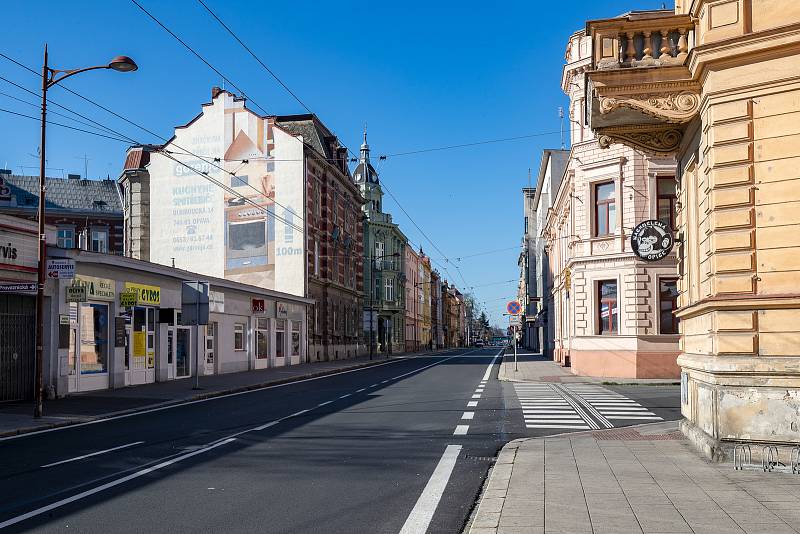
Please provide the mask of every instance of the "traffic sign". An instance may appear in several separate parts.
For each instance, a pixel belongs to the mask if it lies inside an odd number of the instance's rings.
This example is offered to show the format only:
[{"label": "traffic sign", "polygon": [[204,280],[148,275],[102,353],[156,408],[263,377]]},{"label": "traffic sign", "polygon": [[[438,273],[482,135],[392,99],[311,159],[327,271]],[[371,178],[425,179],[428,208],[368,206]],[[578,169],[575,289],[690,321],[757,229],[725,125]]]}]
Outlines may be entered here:
[{"label": "traffic sign", "polygon": [[46,266],[47,277],[51,279],[74,279],[75,275],[75,262],[71,259],[48,259]]},{"label": "traffic sign", "polygon": [[519,315],[523,309],[518,301],[514,300],[515,301],[509,301],[507,304],[507,312],[511,315]]},{"label": "traffic sign", "polygon": [[37,283],[5,283],[0,285],[0,293],[6,293],[29,292],[35,292],[37,289]]},{"label": "traffic sign", "polygon": [[509,316],[509,322],[511,326],[521,326],[522,324],[522,317],[519,315],[513,315]]}]

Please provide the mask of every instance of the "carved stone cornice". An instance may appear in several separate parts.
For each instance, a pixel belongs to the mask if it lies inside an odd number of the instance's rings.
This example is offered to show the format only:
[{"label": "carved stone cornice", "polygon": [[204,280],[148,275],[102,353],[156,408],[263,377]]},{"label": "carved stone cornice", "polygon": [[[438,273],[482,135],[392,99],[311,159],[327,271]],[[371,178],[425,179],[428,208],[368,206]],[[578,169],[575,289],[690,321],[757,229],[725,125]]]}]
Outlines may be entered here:
[{"label": "carved stone cornice", "polygon": [[683,131],[677,127],[668,124],[664,125],[653,124],[655,125],[633,125],[622,127],[610,127],[597,130],[598,138],[598,143],[601,148],[606,148],[615,143],[625,144],[649,154],[659,156],[667,156],[676,153],[680,147],[683,136]]},{"label": "carved stone cornice", "polygon": [[685,90],[679,92],[634,94],[609,96],[600,96],[599,101],[600,114],[606,114],[620,108],[625,107],[642,112],[667,123],[680,124],[690,121],[699,110],[700,102],[699,92]]}]

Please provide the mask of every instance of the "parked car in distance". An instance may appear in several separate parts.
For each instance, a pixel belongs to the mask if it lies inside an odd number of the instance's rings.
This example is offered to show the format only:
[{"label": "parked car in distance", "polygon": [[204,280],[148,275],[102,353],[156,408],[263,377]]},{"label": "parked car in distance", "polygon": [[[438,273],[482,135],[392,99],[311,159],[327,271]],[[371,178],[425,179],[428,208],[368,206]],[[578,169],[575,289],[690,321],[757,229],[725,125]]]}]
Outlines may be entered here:
[{"label": "parked car in distance", "polygon": [[479,348],[484,347],[484,342],[481,340],[477,340],[475,343],[475,347]]}]

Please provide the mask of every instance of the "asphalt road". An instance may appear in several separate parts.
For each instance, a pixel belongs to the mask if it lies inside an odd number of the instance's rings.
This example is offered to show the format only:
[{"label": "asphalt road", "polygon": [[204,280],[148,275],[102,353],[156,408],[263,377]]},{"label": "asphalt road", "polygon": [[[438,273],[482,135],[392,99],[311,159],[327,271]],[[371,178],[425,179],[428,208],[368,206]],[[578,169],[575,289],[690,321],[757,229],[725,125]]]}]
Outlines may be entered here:
[{"label": "asphalt road", "polygon": [[[510,384],[497,382],[498,348],[459,350],[400,360],[372,367],[114,419],[0,440],[0,526],[12,531],[61,532],[286,532],[367,533],[461,532],[494,457],[501,446],[513,438],[553,431],[527,428]],[[663,405],[671,403],[668,395],[656,399]]]}]

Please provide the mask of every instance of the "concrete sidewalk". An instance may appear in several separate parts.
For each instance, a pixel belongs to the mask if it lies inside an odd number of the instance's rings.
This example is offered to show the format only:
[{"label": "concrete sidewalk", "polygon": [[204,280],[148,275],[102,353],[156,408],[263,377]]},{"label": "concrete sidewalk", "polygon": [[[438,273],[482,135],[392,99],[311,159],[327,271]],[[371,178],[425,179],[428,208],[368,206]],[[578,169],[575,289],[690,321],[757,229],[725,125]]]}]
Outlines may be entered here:
[{"label": "concrete sidewalk", "polygon": [[[194,390],[194,377],[189,378],[94,392],[79,393],[52,400],[46,400],[44,404],[45,418],[33,419],[33,402],[12,403],[0,405],[0,437],[63,426],[175,404],[254,389],[277,384],[343,372],[348,370],[381,364],[387,361],[385,356],[376,354],[371,361],[366,356],[351,359],[308,363],[291,366],[200,377],[200,390]],[[416,355],[447,353],[441,350],[432,352],[394,354],[389,361]]]},{"label": "concrete sidewalk", "polygon": [[468,532],[472,534],[553,533],[614,533],[779,534],[800,532],[800,476],[779,472],[766,473],[759,470],[734,471],[732,463],[713,464],[701,458],[678,431],[676,421],[541,438],[528,438],[513,441],[503,448],[493,469]]},{"label": "concrete sidewalk", "polygon": [[561,366],[555,362],[544,357],[539,353],[518,351],[516,370],[515,366],[513,349],[507,349],[499,371],[498,379],[509,381],[525,381],[571,383],[623,384],[648,385],[676,385],[680,383],[678,379],[657,379],[605,378],[588,377],[572,374],[569,369]]}]

